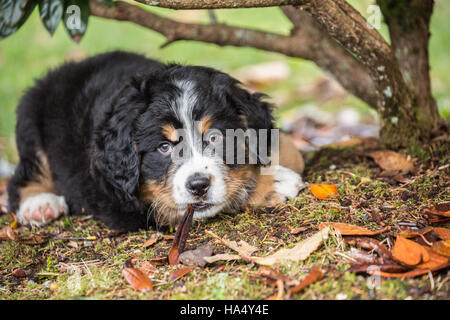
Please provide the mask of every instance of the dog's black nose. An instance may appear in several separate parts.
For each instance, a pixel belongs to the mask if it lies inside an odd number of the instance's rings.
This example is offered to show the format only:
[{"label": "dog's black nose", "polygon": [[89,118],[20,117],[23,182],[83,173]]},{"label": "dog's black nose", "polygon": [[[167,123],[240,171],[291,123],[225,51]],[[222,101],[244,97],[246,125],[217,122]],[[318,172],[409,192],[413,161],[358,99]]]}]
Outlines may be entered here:
[{"label": "dog's black nose", "polygon": [[202,196],[207,193],[208,190],[210,186],[210,179],[209,177],[204,175],[195,174],[187,179],[186,187],[188,191],[189,192],[195,196]]}]

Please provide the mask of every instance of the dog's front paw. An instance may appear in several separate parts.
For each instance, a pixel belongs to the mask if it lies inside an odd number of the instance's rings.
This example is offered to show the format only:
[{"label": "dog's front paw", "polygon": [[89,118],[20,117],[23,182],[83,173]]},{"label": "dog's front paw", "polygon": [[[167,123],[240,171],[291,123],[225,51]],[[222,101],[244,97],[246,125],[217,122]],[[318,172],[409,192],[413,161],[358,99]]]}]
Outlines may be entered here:
[{"label": "dog's front paw", "polygon": [[274,178],[274,188],[276,192],[279,196],[281,201],[283,202],[290,199],[294,198],[298,195],[299,191],[306,187],[300,175],[292,170],[288,168],[278,165],[276,168],[276,172]]},{"label": "dog's front paw", "polygon": [[43,193],[27,198],[20,206],[17,216],[19,222],[23,225],[42,226],[64,214],[68,214],[68,207],[63,196],[59,196],[49,193]]}]

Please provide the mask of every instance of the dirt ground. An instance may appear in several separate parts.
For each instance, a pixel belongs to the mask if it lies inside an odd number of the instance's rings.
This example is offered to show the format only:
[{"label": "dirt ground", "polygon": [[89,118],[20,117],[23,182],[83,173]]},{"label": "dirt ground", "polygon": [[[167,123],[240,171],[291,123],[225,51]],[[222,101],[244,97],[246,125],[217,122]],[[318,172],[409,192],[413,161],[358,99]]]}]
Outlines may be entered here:
[{"label": "dirt ground", "polygon": [[[65,217],[40,230],[16,229],[22,241],[0,241],[0,299],[251,299],[286,298],[286,288],[272,278],[263,276],[259,265],[244,260],[215,262],[204,267],[197,267],[176,281],[170,281],[170,275],[181,266],[160,265],[150,266],[148,262],[155,258],[167,255],[172,243],[173,230],[152,230],[126,234],[117,234],[88,216]],[[391,226],[389,230],[372,237],[391,250],[397,233],[404,229],[417,230],[428,226],[450,228],[449,220],[430,223],[424,213],[425,209],[450,200],[449,155],[448,141],[429,148],[432,156],[426,160],[415,159],[413,173],[397,176],[384,172],[368,155],[368,147],[364,145],[328,148],[306,154],[307,163],[304,179],[308,184],[323,183],[336,185],[340,194],[336,200],[321,200],[315,197],[308,188],[301,191],[297,198],[279,207],[248,211],[233,215],[221,214],[207,221],[194,222],[186,248],[193,249],[206,244],[213,244],[215,253],[233,253],[229,248],[220,245],[204,231],[208,229],[220,237],[236,241],[243,240],[259,249],[254,255],[263,256],[282,248],[288,248],[317,232],[319,224],[325,222],[344,222],[376,230]],[[304,261],[272,266],[273,270],[294,281],[302,280],[314,266],[325,272],[323,278],[288,298],[293,299],[450,299],[449,267],[415,277],[393,279],[381,278],[376,286],[370,284],[371,277],[364,273],[349,272],[353,260],[348,254],[353,246],[341,235],[333,233],[324,243]],[[143,293],[133,289],[123,276],[124,262],[130,259],[136,269],[144,266],[153,283],[153,290]],[[4,212],[0,217],[0,229],[9,225],[14,219]],[[156,242],[145,247],[145,242],[154,237]],[[430,233],[424,241],[435,241]]]}]

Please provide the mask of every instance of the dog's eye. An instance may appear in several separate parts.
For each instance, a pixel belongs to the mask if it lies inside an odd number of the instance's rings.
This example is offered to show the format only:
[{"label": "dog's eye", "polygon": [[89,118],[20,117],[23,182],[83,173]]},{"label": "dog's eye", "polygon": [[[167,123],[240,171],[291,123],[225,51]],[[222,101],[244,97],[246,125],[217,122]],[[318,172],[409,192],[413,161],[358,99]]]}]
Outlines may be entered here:
[{"label": "dog's eye", "polygon": [[166,142],[159,145],[158,150],[159,152],[165,155],[169,154],[173,151],[173,147],[172,144]]},{"label": "dog's eye", "polygon": [[221,142],[222,138],[222,136],[218,134],[211,134],[209,137],[209,142],[213,144],[216,144]]}]

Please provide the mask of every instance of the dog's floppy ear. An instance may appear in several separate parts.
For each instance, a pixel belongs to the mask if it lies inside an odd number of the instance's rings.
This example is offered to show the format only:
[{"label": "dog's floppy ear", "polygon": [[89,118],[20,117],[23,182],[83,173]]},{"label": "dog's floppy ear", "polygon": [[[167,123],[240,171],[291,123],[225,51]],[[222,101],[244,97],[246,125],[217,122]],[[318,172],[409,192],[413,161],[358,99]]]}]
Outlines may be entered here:
[{"label": "dog's floppy ear", "polygon": [[261,93],[251,93],[241,87],[237,81],[229,87],[227,98],[241,117],[245,123],[247,128],[257,129],[265,129],[269,130],[273,128],[273,120],[272,111],[273,107],[269,102],[264,101],[265,95]]},{"label": "dog's floppy ear", "polygon": [[138,80],[134,80],[132,84],[128,85],[113,99],[110,107],[106,113],[105,117],[95,130],[93,142],[93,150],[94,152],[91,164],[91,170],[99,179],[103,180],[106,189],[112,190],[116,196],[123,201],[128,202],[133,202],[137,200],[136,191],[139,180],[139,158],[133,135],[135,121],[145,107],[145,103]]},{"label": "dog's floppy ear", "polygon": [[[263,100],[266,96],[261,93],[251,93],[240,87],[239,83],[237,82],[230,86],[227,99],[239,114],[241,121],[247,129],[254,129],[257,133],[257,146],[250,146],[251,149],[257,147],[253,149],[257,156],[257,164],[268,164],[270,161],[269,157],[271,153],[271,149],[272,145],[271,140],[271,129],[274,129],[272,112],[273,106],[269,103]],[[261,129],[266,129],[266,148],[264,152],[261,148],[261,144],[265,142],[259,140],[264,136],[257,131]]]}]

